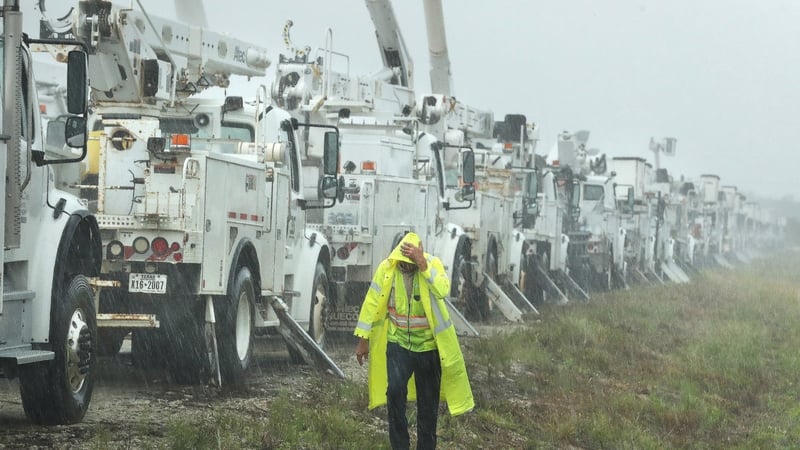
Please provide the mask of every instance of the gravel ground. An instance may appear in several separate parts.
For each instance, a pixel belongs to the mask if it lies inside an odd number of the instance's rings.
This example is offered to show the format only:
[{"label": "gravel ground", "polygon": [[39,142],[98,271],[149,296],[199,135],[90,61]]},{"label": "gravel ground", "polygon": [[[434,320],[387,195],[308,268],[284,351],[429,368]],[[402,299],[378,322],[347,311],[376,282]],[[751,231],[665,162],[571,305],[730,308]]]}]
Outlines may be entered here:
[{"label": "gravel ground", "polygon": [[[290,364],[283,342],[275,338],[259,338],[256,345],[255,366],[250,372],[244,388],[235,389],[222,387],[168,385],[161,371],[137,369],[133,366],[127,342],[117,357],[100,358],[98,362],[98,378],[89,410],[81,423],[75,425],[43,427],[31,424],[25,416],[19,396],[17,380],[0,379],[0,449],[24,448],[28,449],[49,448],[93,448],[88,444],[93,438],[96,446],[98,434],[115,448],[133,448],[146,447],[163,441],[166,423],[173,419],[207,415],[213,411],[236,410],[266,411],[266,402],[289,388],[305,385],[320,375],[310,366]],[[355,338],[346,337],[333,342],[328,352],[349,379],[366,381],[366,368],[359,367],[353,354]]]}]

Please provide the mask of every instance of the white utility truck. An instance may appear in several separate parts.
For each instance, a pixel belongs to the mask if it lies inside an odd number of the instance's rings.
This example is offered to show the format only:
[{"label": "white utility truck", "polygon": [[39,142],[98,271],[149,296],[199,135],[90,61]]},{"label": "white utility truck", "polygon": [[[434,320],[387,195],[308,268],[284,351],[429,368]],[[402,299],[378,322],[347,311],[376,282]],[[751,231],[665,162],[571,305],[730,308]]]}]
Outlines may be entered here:
[{"label": "white utility truck", "polygon": [[[443,171],[442,145],[431,135],[422,133],[415,112],[416,102],[411,75],[413,65],[406,49],[389,0],[367,0],[366,4],[375,28],[384,67],[374,75],[354,76],[349,74],[349,57],[333,50],[331,45],[333,32],[328,30],[326,46],[312,55],[309,47],[301,48],[292,45],[289,33],[292,23],[288,22],[284,30],[284,40],[288,45],[288,55],[281,55],[271,96],[277,106],[288,109],[296,119],[336,126],[340,133],[340,169],[343,179],[343,201],[330,209],[310,212],[307,221],[319,232],[325,235],[334,247],[331,272],[337,296],[329,318],[330,329],[350,332],[356,325],[358,312],[375,270],[407,231],[414,231],[422,237],[426,250],[438,256],[452,269],[459,235],[451,235],[446,229],[448,204],[443,199],[443,178],[435,176]],[[310,149],[319,146],[318,134],[311,130],[301,136]],[[319,169],[309,164],[304,167],[311,179],[319,175]],[[445,240],[453,244],[437,246],[437,242]],[[463,170],[457,169],[456,177],[462,176]],[[307,189],[314,191],[317,185],[309,185]]]},{"label": "white utility truck", "polygon": [[59,129],[62,145],[53,147],[53,152],[46,151],[32,63],[31,46],[59,44],[63,42],[28,39],[22,29],[22,14],[18,0],[5,0],[1,11],[0,63],[2,68],[0,123],[0,164],[4,169],[6,182],[0,186],[4,204],[1,236],[3,241],[0,312],[0,372],[7,378],[18,377],[23,408],[33,422],[47,424],[75,423],[82,419],[90,403],[96,374],[95,366],[97,342],[94,295],[89,278],[98,276],[101,260],[100,236],[95,218],[78,198],[53,187],[53,167],[77,163],[85,156],[87,96],[87,63],[85,51],[79,50],[58,54],[67,64],[67,115],[61,124],[50,129],[52,140],[57,138],[55,129]]},{"label": "white utility truck", "polygon": [[[231,76],[263,77],[269,64],[265,49],[200,27],[151,16],[145,10],[122,7],[107,1],[80,0],[73,22],[74,35],[90,47],[89,65],[92,93],[92,132],[90,136],[90,161],[76,187],[94,202],[103,242],[102,289],[98,322],[106,351],[116,352],[124,335],[132,330],[132,352],[136,363],[164,367],[170,380],[189,383],[211,379],[217,382],[240,382],[252,361],[255,336],[277,332],[286,338],[291,358],[318,361],[338,374],[342,374],[320,349],[324,341],[331,250],[323,235],[305,226],[306,209],[325,207],[318,200],[336,197],[337,131],[324,129],[318,153],[308,153],[295,136],[298,125],[287,112],[266,104],[266,87],[259,88],[251,105],[238,96],[223,100],[196,99],[194,95],[213,87],[229,87]],[[303,192],[303,163],[313,158],[324,172],[311,199]]]}]

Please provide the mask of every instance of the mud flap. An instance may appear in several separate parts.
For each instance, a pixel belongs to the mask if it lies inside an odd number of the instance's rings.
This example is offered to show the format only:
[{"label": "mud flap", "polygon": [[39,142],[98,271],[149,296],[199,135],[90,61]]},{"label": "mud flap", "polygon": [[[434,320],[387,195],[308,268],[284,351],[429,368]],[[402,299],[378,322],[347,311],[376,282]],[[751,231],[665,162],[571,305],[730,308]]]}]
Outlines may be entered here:
[{"label": "mud flap", "polygon": [[479,333],[450,300],[449,298],[445,298],[444,300],[447,306],[451,321],[452,321],[458,335],[462,336],[479,337]]},{"label": "mud flap", "polygon": [[212,379],[218,386],[222,385],[219,357],[215,327],[215,314],[212,296],[207,296],[205,315],[204,335],[210,370]]},{"label": "mud flap", "polygon": [[280,323],[277,330],[289,345],[300,354],[307,364],[317,367],[324,372],[331,374],[340,378],[345,378],[344,373],[328,355],[324,351],[290,315],[286,305],[279,297],[269,297],[271,305],[279,319]]}]

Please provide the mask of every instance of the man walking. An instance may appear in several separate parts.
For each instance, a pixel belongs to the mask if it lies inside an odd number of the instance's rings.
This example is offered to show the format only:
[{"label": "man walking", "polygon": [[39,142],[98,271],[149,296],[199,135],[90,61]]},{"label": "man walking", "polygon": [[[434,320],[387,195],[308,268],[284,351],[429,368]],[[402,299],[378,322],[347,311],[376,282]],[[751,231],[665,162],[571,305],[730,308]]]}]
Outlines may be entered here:
[{"label": "man walking", "polygon": [[408,232],[390,255],[378,267],[361,309],[355,335],[360,338],[355,352],[360,365],[368,358],[369,409],[387,404],[390,442],[393,449],[409,449],[410,443],[406,413],[407,400],[417,400],[417,449],[434,449],[436,445],[436,430],[439,400],[441,396],[446,402],[451,415],[464,414],[475,407],[463,358],[444,299],[450,290],[450,282],[439,258],[424,252],[419,236]]}]

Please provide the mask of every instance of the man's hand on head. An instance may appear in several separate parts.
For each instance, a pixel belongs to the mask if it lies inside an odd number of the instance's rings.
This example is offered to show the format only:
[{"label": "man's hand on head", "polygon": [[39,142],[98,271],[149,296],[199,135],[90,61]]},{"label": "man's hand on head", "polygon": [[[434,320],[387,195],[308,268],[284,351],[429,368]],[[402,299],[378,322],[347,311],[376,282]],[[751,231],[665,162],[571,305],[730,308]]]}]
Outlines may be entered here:
[{"label": "man's hand on head", "polygon": [[403,243],[401,247],[401,253],[405,256],[412,260],[420,271],[425,271],[427,268],[427,262],[424,256],[424,252],[421,241],[417,246],[407,243]]}]

